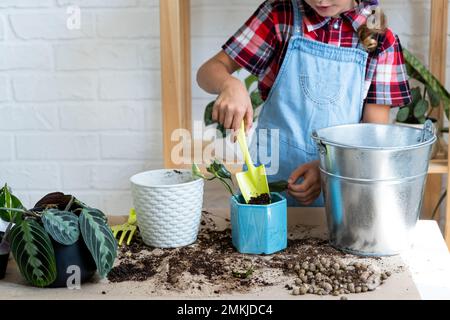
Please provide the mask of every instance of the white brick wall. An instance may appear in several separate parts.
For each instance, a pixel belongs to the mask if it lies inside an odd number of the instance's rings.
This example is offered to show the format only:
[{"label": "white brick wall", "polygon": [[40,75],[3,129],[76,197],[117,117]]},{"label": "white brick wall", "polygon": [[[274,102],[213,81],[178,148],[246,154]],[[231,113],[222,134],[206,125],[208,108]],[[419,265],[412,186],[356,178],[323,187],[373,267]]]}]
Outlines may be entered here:
[{"label": "white brick wall", "polygon": [[[0,185],[7,181],[28,208],[48,192],[61,191],[73,194],[93,206],[101,208],[109,214],[126,214],[131,204],[128,177],[143,170],[162,167],[160,80],[159,0],[0,0],[0,149]],[[197,87],[195,80],[196,69],[208,58],[220,50],[220,46],[247,18],[262,0],[192,0],[192,67],[194,119],[201,119],[204,106],[212,98]],[[429,0],[381,0],[393,28],[401,37],[403,45],[425,59],[428,51]],[[69,30],[66,26],[68,15],[66,10],[69,5],[81,5],[81,30]]]},{"label": "white brick wall", "polygon": [[[0,149],[0,184],[7,182],[29,208],[48,192],[61,191],[74,194],[82,200],[111,214],[126,214],[132,204],[129,188],[129,177],[141,171],[162,166],[159,35],[159,0],[1,0],[0,5]],[[81,9],[81,30],[71,30],[67,28],[67,8],[71,5],[79,5]]]}]

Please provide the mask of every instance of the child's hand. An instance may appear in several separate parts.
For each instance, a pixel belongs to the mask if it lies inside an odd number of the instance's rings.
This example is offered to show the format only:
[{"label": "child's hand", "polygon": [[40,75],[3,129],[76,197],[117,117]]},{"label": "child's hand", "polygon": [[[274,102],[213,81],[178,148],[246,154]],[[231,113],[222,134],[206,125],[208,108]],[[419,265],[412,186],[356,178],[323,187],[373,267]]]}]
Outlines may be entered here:
[{"label": "child's hand", "polygon": [[231,78],[226,81],[214,106],[212,115],[212,119],[223,125],[225,129],[230,129],[237,131],[241,128],[241,124],[243,119],[245,120],[246,128],[246,133],[251,129],[253,122],[253,110],[251,101],[247,89],[241,81],[235,78]]},{"label": "child's hand", "polygon": [[[315,161],[313,162],[307,163],[301,166],[294,171],[289,179],[288,193],[303,205],[310,205],[320,196],[321,190],[321,180],[319,166],[319,161]],[[302,176],[304,181],[300,184],[295,184]]]}]

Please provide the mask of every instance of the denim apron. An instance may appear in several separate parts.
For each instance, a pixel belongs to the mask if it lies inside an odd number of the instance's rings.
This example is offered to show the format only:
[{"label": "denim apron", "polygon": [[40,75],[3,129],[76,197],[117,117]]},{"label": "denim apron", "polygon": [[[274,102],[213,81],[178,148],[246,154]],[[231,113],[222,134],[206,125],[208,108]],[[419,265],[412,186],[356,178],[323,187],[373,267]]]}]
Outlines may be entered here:
[{"label": "denim apron", "polygon": [[[302,16],[297,0],[292,0],[294,7],[294,28],[281,69],[259,116],[258,125],[250,147],[253,159],[257,159],[257,164],[265,164],[267,169],[269,182],[287,180],[295,169],[303,164],[319,159],[317,147],[311,137],[313,130],[339,125],[359,123],[362,119],[363,103],[366,93],[364,82],[368,53],[361,49],[361,44],[356,48],[345,48],[327,44],[305,38],[302,31]],[[317,207],[325,206],[322,194],[312,206]],[[287,196],[289,206],[301,206],[293,197]]]}]

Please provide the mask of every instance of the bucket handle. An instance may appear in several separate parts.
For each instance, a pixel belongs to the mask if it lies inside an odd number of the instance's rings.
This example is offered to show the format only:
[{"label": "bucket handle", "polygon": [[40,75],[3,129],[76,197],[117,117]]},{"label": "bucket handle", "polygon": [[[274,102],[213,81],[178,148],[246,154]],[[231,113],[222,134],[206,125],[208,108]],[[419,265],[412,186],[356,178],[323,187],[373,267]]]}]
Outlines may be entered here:
[{"label": "bucket handle", "polygon": [[431,120],[427,120],[424,125],[424,128],[423,128],[421,137],[419,142],[423,143],[428,141],[432,139],[434,136],[436,132],[432,121]]},{"label": "bucket handle", "polygon": [[319,137],[319,136],[316,130],[314,130],[312,134],[313,137],[316,142],[318,149],[318,151],[321,153],[319,154],[325,155],[327,154],[327,150],[326,146]]}]

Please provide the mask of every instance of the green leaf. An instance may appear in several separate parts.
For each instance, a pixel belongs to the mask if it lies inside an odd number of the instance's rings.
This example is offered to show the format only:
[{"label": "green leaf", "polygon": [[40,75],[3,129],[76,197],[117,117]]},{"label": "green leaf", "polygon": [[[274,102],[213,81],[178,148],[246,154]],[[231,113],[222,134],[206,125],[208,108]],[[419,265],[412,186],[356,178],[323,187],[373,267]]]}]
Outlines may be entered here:
[{"label": "green leaf", "polygon": [[211,101],[207,106],[204,113],[204,122],[206,126],[213,125],[211,124],[217,123],[212,119],[213,107],[214,107],[215,101]]},{"label": "green leaf", "polygon": [[424,115],[423,117],[420,117],[417,119],[420,124],[425,124],[425,123],[427,119]]},{"label": "green leaf", "polygon": [[[218,123],[212,119],[212,114],[215,101],[213,101],[209,103],[205,109],[204,116],[204,120],[205,126],[208,126],[213,125]],[[217,127],[218,132],[219,130],[220,135],[217,136],[220,138],[224,138],[227,136],[227,132],[225,128],[222,125],[218,124]]]},{"label": "green leaf", "polygon": [[217,176],[226,179],[230,179],[231,181],[232,175],[224,165],[224,164],[218,161],[219,160],[214,160],[212,164],[207,168],[207,171]]},{"label": "green leaf", "polygon": [[202,179],[206,179],[206,178],[203,174],[199,168],[196,164],[193,164],[192,167],[192,173],[194,177],[198,177]]},{"label": "green leaf", "polygon": [[55,241],[61,244],[66,246],[74,244],[79,238],[80,231],[79,228],[79,221],[77,216],[73,213],[66,211],[61,211],[53,209],[45,210],[42,216],[42,220],[45,229]]},{"label": "green leaf", "polygon": [[81,232],[86,245],[91,253],[94,259],[99,273],[102,278],[106,277],[112,268],[117,254],[117,242],[110,228],[105,221],[103,212],[100,216],[99,210],[89,208],[91,209],[83,209],[79,219]]},{"label": "green leaf", "polygon": [[[12,194],[10,188],[6,185],[1,189],[0,194],[0,207],[3,208],[20,209],[25,210],[25,208],[17,197]],[[22,214],[18,212],[14,212],[10,210],[0,210],[0,218],[7,222],[12,222],[14,215],[16,218],[14,223],[19,223],[22,219]]]},{"label": "green leaf", "polygon": [[424,84],[430,88],[439,95],[443,103],[444,107],[447,117],[449,117],[450,99],[450,94],[440,82],[422,63],[419,59],[406,49],[404,49],[403,53],[405,58],[405,62],[410,65],[410,69],[412,69],[415,73],[419,74],[421,79]]},{"label": "green leaf", "polygon": [[415,79],[420,82],[424,84],[425,84],[425,81],[420,75],[413,67],[408,61],[405,61],[406,70],[409,77]]},{"label": "green leaf", "polygon": [[439,94],[436,93],[431,87],[427,86],[427,90],[428,96],[429,97],[431,106],[435,108],[435,107],[439,107],[441,103],[441,99],[439,95]]},{"label": "green leaf", "polygon": [[263,101],[259,91],[253,91],[250,95],[251,100],[254,111],[255,110],[259,107],[265,102]]},{"label": "green leaf", "polygon": [[227,136],[227,129],[225,129],[223,125],[219,125],[218,124],[217,129],[219,132],[220,133],[219,138],[226,138]]},{"label": "green leaf", "polygon": [[55,281],[57,274],[55,256],[53,246],[47,233],[42,226],[38,224],[35,220],[24,220],[23,222],[13,227],[9,236],[9,240],[11,245],[11,251],[22,275],[30,284],[39,287],[46,287]]},{"label": "green leaf", "polygon": [[98,209],[92,208],[86,208],[92,216],[94,216],[99,219],[103,220],[104,223],[107,224],[107,217],[103,212]]},{"label": "green leaf", "polygon": [[403,123],[408,119],[410,114],[410,110],[409,107],[404,107],[400,109],[397,114],[397,121]]},{"label": "green leaf", "polygon": [[419,101],[422,99],[422,93],[420,88],[418,87],[416,87],[411,90],[411,96],[412,100],[410,104],[407,106],[413,106]]},{"label": "green leaf", "polygon": [[276,193],[284,192],[288,187],[288,182],[286,181],[278,181],[270,183],[269,184],[269,190],[272,192],[278,192]]},{"label": "green leaf", "polygon": [[213,162],[207,169],[208,172],[214,175],[214,177],[218,178],[220,181],[227,189],[231,194],[232,195],[234,194],[231,186],[235,184],[233,183],[232,178],[232,174],[228,171],[224,165],[217,160],[214,160]]},{"label": "green leaf", "polygon": [[429,105],[428,101],[422,99],[415,105],[414,110],[414,117],[418,119],[425,117],[426,113],[428,110]]},{"label": "green leaf", "polygon": [[249,75],[245,80],[245,84],[247,91],[249,91],[252,85],[259,80],[257,76],[251,75]]}]

